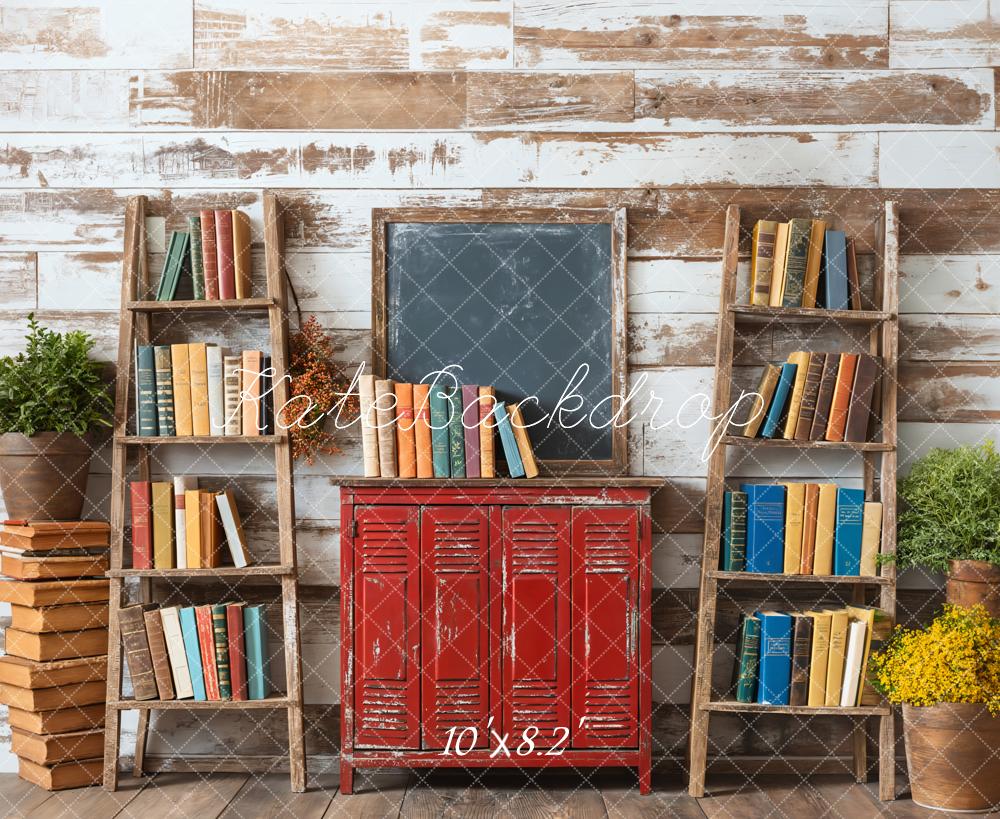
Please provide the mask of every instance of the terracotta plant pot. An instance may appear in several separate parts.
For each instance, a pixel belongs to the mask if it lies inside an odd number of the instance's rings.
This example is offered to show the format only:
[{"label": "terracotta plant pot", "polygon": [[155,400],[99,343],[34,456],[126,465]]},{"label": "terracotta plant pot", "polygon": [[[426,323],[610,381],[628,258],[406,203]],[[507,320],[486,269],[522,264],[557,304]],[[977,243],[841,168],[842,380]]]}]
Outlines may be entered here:
[{"label": "terracotta plant pot", "polygon": [[993,717],[984,704],[943,703],[931,706],[903,705],[904,735],[909,778],[913,801],[924,807],[950,811],[987,812],[1000,806],[1000,717]]},{"label": "terracotta plant pot", "polygon": [[946,586],[946,596],[947,602],[966,607],[970,607],[982,602],[992,617],[1000,617],[1000,567],[984,561],[966,560],[952,560],[950,566]]},{"label": "terracotta plant pot", "polygon": [[86,440],[70,433],[42,432],[30,437],[17,433],[0,434],[0,487],[8,519],[49,520],[79,520],[82,512],[92,450]]}]

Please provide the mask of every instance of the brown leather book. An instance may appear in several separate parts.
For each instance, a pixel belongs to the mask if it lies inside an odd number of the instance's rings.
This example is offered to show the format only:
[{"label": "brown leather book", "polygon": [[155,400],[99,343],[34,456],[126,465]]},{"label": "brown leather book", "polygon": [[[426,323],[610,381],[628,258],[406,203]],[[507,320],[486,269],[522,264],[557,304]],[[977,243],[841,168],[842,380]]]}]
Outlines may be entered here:
[{"label": "brown leather book", "polygon": [[202,245],[205,288],[205,299],[210,300],[216,300],[220,299],[219,288],[217,242],[217,233],[215,221],[215,210],[200,210]]},{"label": "brown leather book", "polygon": [[823,440],[827,427],[833,394],[836,382],[840,359],[840,354],[834,353],[826,354],[815,407],[813,421],[808,440]]},{"label": "brown leather book", "polygon": [[800,574],[808,575],[813,572],[817,528],[817,522],[819,495],[819,484],[807,483],[805,488],[802,541],[800,557]]},{"label": "brown leather book", "polygon": [[429,394],[430,385],[425,384],[414,384],[413,389],[413,397],[415,430],[416,478],[433,478],[432,450],[430,421]]},{"label": "brown leather book", "polygon": [[82,759],[92,759],[103,755],[104,731],[100,729],[87,729],[59,734],[38,734],[15,728],[11,732],[11,751],[19,757],[41,765],[53,765],[71,760]]},{"label": "brown leather book", "polygon": [[6,652],[12,655],[38,661],[62,660],[77,657],[102,655],[107,653],[107,628],[102,628],[41,634],[19,631],[9,627],[6,631]]},{"label": "brown leather book", "polygon": [[875,383],[881,372],[881,357],[859,354],[846,422],[844,440],[851,442],[867,442]]},{"label": "brown leather book", "polygon": [[39,765],[26,758],[21,758],[19,761],[18,776],[23,779],[50,791],[84,787],[98,784],[103,778],[103,758],[99,757],[91,760],[70,761],[51,766]]},{"label": "brown leather book", "polygon": [[34,580],[41,580],[61,578],[76,578],[88,576],[103,576],[108,569],[108,559],[106,555],[63,556],[55,557],[21,557],[4,553],[0,558],[0,571],[3,575],[17,579]]},{"label": "brown leather book", "polygon": [[218,568],[221,564],[222,530],[215,493],[210,491],[199,491],[198,496],[199,505],[200,553],[200,568]]},{"label": "brown leather book", "polygon": [[157,608],[154,603],[124,607],[119,612],[120,627],[125,656],[136,700],[145,700],[156,699],[158,695],[153,666],[147,638],[144,616],[145,611]]},{"label": "brown leather book", "polygon": [[108,600],[110,595],[110,581],[106,579],[96,579],[45,581],[31,581],[9,580],[0,578],[0,602],[29,606],[43,606]]},{"label": "brown leather book", "polygon": [[50,606],[35,608],[17,605],[11,606],[11,628],[35,633],[65,631],[106,627],[108,623],[108,605],[104,603],[83,603],[74,605]]},{"label": "brown leather book", "polygon": [[233,230],[233,219],[231,210],[215,210],[216,236],[216,248],[218,263],[218,275],[219,299],[236,299]]},{"label": "brown leather book", "polygon": [[107,679],[107,659],[106,655],[45,662],[34,661],[9,655],[0,657],[0,683],[25,688],[45,688]]},{"label": "brown leather book", "polygon": [[17,728],[37,734],[53,734],[99,727],[103,725],[105,720],[106,708],[105,704],[96,704],[79,708],[59,709],[42,712],[32,712],[15,708],[9,708],[8,719],[11,728]]},{"label": "brown leather book", "polygon": [[812,618],[804,614],[796,613],[793,615],[793,634],[792,663],[789,702],[790,706],[803,706],[807,704],[808,698],[808,692],[809,670],[811,662],[811,649],[813,622]]},{"label": "brown leather book", "polygon": [[56,549],[69,549],[109,545],[110,529],[108,523],[96,521],[64,522],[21,522],[7,522],[0,527],[0,544],[7,547],[38,551]]},{"label": "brown leather book", "polygon": [[800,408],[793,437],[796,441],[808,441],[815,412],[826,354],[820,353],[812,353],[810,357],[800,404]]},{"label": "brown leather book", "polygon": [[161,700],[170,700],[175,698],[169,661],[159,609],[155,608],[144,612],[144,616],[147,638],[157,689]]},{"label": "brown leather book", "polygon": [[0,685],[0,703],[10,706],[34,712],[52,710],[59,708],[71,708],[105,702],[107,687],[105,681],[98,680],[48,688],[31,689],[8,685]]},{"label": "brown leather book", "polygon": [[840,355],[840,364],[834,389],[825,437],[826,441],[843,441],[854,378],[858,358],[858,354],[844,353]]},{"label": "brown leather book", "polygon": [[413,384],[393,383],[396,400],[396,415],[395,422],[398,477],[403,478],[413,478],[417,477],[415,418],[414,413],[414,393]]}]

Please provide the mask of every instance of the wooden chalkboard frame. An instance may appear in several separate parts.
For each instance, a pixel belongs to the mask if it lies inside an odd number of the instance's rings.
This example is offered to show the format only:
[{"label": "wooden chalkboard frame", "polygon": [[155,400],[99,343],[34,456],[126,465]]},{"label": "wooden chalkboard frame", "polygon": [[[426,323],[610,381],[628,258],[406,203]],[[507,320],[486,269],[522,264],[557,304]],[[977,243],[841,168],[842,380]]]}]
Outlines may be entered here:
[{"label": "wooden chalkboard frame", "polygon": [[[386,378],[389,318],[387,314],[386,284],[387,225],[397,223],[607,224],[611,226],[611,346],[612,412],[616,417],[621,408],[621,396],[627,395],[627,309],[626,268],[627,215],[625,208],[603,209],[548,208],[517,209],[502,208],[377,208],[372,210],[372,340],[373,372],[379,378]],[[628,470],[627,429],[622,424],[612,427],[611,457],[607,459],[581,460],[539,460],[540,471],[546,475],[624,475]]]}]

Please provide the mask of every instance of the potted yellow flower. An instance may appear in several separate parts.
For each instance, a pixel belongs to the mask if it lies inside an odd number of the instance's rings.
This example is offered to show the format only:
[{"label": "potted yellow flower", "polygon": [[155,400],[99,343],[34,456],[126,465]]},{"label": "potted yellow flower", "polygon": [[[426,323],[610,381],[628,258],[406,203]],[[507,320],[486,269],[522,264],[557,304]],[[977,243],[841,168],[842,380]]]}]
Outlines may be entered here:
[{"label": "potted yellow flower", "polygon": [[945,604],[944,611],[926,628],[913,630],[897,628],[883,649],[873,654],[869,668],[872,684],[893,703],[903,704],[904,736],[912,799],[922,806],[939,810],[986,812],[1000,807],[1000,620],[990,617],[983,605],[967,608]]}]

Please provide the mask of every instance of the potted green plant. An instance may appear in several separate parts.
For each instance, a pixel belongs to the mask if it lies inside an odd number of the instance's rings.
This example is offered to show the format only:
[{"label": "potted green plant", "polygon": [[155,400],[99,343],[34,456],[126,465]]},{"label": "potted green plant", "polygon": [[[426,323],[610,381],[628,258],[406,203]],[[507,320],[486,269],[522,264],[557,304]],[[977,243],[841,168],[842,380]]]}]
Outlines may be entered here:
[{"label": "potted green plant", "polygon": [[976,447],[965,446],[950,450],[934,449],[914,464],[908,475],[899,485],[900,516],[898,520],[896,561],[900,568],[921,567],[947,574],[947,601],[959,605],[970,606],[982,602],[993,616],[1000,616],[1000,455],[991,441]]},{"label": "potted green plant", "polygon": [[883,648],[872,655],[868,669],[873,686],[892,703],[902,703],[907,764],[913,800],[922,806],[941,810],[987,812],[1000,807],[1000,620],[990,617],[983,605],[967,608],[946,604],[943,612],[926,629],[896,629]]},{"label": "potted green plant", "polygon": [[89,356],[95,340],[80,330],[63,334],[43,328],[30,314],[25,352],[0,359],[0,488],[8,519],[75,520],[81,516],[92,449],[86,435],[97,426],[109,426],[112,404],[108,386],[101,377],[102,365]]}]

